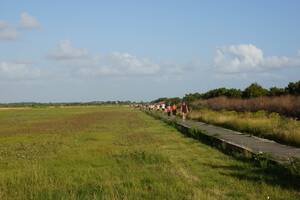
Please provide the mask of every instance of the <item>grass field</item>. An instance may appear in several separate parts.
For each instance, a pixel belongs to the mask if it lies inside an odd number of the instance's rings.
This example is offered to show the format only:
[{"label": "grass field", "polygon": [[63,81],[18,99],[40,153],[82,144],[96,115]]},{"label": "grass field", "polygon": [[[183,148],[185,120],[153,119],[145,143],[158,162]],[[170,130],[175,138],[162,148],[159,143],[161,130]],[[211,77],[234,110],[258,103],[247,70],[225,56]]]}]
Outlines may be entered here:
[{"label": "grass field", "polygon": [[264,111],[252,112],[247,112],[225,111],[226,110],[216,111],[205,108],[195,110],[189,113],[189,118],[220,126],[242,132],[265,138],[274,140],[281,143],[292,145],[300,147],[300,121],[284,117],[276,113],[272,113],[270,114]]},{"label": "grass field", "polygon": [[263,168],[259,168],[248,162],[237,160],[195,140],[185,137],[173,128],[141,112],[125,107],[101,106],[97,107],[78,107],[22,109],[10,109],[0,110],[0,199],[269,199],[300,199],[300,183],[293,182],[290,177],[284,177],[272,174]]}]

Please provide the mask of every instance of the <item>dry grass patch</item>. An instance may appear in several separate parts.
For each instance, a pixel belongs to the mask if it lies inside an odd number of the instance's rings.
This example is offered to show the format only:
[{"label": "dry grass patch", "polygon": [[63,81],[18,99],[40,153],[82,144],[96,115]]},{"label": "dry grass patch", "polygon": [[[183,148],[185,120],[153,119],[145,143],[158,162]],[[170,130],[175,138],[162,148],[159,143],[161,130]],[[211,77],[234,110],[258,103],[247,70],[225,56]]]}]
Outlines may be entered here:
[{"label": "dry grass patch", "polygon": [[269,114],[269,113],[263,111],[253,112],[247,112],[225,111],[216,111],[208,109],[198,109],[200,110],[195,110],[189,114],[189,118],[194,119],[224,127],[238,131],[247,133],[261,137],[265,138],[272,139],[281,143],[290,144],[300,146],[300,122],[296,120],[283,117],[278,114],[274,113]]},{"label": "dry grass patch", "polygon": [[285,96],[281,96],[269,97],[265,96],[261,97],[246,99],[228,98],[223,96],[214,98],[197,100],[192,103],[192,106],[199,108],[209,108],[215,110],[231,110],[241,112],[256,112],[262,110],[270,113],[274,112],[290,117],[296,118],[300,118],[300,96],[286,95]]}]

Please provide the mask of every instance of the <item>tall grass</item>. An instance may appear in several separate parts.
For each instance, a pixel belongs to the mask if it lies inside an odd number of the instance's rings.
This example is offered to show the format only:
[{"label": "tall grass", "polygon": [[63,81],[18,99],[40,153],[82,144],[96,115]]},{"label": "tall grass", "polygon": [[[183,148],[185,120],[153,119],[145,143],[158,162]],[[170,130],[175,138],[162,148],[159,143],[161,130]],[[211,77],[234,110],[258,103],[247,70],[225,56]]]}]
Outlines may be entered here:
[{"label": "tall grass", "polygon": [[290,144],[297,146],[300,146],[300,123],[299,121],[281,116],[277,113],[272,113],[270,114],[264,111],[251,112],[247,112],[225,111],[226,110],[215,111],[210,109],[204,108],[203,109],[195,110],[190,113],[189,116],[192,119],[196,119],[204,122],[213,124],[221,126],[232,129],[238,131],[247,133],[261,137],[271,139],[281,143]]},{"label": "tall grass", "polygon": [[289,117],[300,118],[300,96],[285,95],[287,96],[267,97],[267,96],[248,99],[235,99],[224,97],[219,97],[203,100],[205,99],[198,100],[192,103],[192,107],[199,108],[207,107],[214,110],[224,110],[222,109],[238,111],[240,112],[243,111],[248,111],[255,112],[260,110],[264,110],[270,113],[275,112]]}]

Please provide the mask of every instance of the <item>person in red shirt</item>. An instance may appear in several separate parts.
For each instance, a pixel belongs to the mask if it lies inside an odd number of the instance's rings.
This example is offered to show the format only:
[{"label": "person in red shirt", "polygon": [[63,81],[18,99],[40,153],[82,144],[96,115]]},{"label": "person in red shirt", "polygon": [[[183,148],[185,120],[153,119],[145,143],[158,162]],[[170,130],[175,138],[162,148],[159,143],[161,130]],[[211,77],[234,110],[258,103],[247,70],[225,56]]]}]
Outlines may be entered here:
[{"label": "person in red shirt", "polygon": [[167,112],[168,116],[171,116],[172,109],[171,104],[168,104],[167,108]]},{"label": "person in red shirt", "polygon": [[182,102],[181,107],[182,119],[185,120],[186,120],[187,113],[189,112],[188,106],[186,102]]}]

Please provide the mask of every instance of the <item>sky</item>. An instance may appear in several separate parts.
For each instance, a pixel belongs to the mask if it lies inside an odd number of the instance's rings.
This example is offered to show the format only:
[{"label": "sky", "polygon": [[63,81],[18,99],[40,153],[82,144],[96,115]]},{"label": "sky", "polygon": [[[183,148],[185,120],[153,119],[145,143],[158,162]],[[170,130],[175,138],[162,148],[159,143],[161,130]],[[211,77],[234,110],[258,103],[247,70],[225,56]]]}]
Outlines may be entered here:
[{"label": "sky", "polygon": [[249,1],[231,0],[205,0],[165,1],[151,0],[103,1],[97,0],[79,1],[4,0],[0,0],[0,102],[62,102],[118,100],[147,101],[162,97],[184,96],[186,93],[201,92],[220,87],[237,88],[243,89],[254,81],[268,88],[272,86],[284,87],[290,82],[300,80],[300,0],[253,0]]}]

